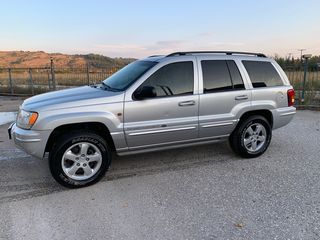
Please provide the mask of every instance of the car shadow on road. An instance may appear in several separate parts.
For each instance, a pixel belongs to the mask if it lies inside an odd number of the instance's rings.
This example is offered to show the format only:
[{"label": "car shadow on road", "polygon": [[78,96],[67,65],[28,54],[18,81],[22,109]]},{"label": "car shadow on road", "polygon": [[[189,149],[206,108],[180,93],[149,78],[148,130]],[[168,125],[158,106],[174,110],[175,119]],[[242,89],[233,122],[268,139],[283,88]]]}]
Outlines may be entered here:
[{"label": "car shadow on road", "polygon": [[[151,175],[171,171],[176,171],[225,162],[242,159],[233,154],[227,143],[223,142],[215,144],[168,150],[159,152],[155,152],[119,157],[114,154],[111,167],[99,184],[107,184],[107,182],[125,178],[137,177],[147,175]],[[61,186],[52,179],[48,169],[40,169],[34,179],[30,179],[30,173],[22,176],[23,171],[19,170],[20,178],[18,182],[13,184],[0,177],[0,204],[5,203],[38,197],[70,190]],[[46,159],[44,160],[37,160],[33,159],[29,165],[38,165],[33,167],[48,168]],[[25,178],[27,183],[23,183],[23,178]],[[39,161],[42,161],[39,167]],[[82,188],[84,191],[86,188]],[[76,191],[80,190],[72,190]]]}]

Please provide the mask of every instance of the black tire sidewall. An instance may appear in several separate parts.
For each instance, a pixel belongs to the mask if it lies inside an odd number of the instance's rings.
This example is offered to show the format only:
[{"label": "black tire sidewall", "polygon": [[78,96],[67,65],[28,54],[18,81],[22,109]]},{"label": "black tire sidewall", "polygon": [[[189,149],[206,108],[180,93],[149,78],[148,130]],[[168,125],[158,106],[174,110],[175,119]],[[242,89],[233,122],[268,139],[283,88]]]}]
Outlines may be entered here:
[{"label": "black tire sidewall", "polygon": [[[111,155],[108,146],[103,138],[96,134],[92,133],[73,133],[64,136],[59,139],[61,143],[58,143],[54,146],[49,155],[49,162],[50,170],[52,174],[56,181],[65,186],[69,188],[78,188],[88,186],[93,184],[100,180],[108,169],[111,161]],[[64,172],[62,168],[62,159],[63,155],[68,148],[73,145],[81,142],[87,142],[95,145],[100,151],[102,155],[102,163],[97,173],[90,178],[85,180],[75,180],[68,177]]]},{"label": "black tire sidewall", "polygon": [[[252,116],[242,123],[237,134],[238,134],[237,139],[238,140],[236,144],[238,145],[238,149],[241,156],[249,158],[257,157],[264,153],[267,149],[271,141],[272,136],[272,132],[271,127],[267,120],[264,117],[260,116]],[[250,152],[249,149],[248,151],[244,145],[244,141],[245,133],[248,127],[255,123],[257,123],[261,124],[265,127],[267,136],[266,137],[266,141],[262,148],[259,151],[255,152]]]}]

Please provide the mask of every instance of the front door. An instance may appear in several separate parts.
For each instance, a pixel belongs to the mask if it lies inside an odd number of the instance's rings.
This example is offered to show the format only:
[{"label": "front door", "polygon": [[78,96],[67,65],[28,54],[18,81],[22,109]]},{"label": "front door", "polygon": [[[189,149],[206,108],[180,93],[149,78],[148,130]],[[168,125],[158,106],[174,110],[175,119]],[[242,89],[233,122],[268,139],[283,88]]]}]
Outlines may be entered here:
[{"label": "front door", "polygon": [[135,91],[139,91],[143,86],[150,86],[155,88],[156,96],[154,97],[141,100],[137,100],[130,96],[126,92],[126,98],[124,106],[124,129],[128,146],[131,150],[142,148],[168,145],[181,142],[190,141],[198,137],[198,112],[199,96],[195,94],[195,88],[197,88],[197,82],[196,65],[193,58],[189,60],[171,63],[161,66],[142,83]]}]

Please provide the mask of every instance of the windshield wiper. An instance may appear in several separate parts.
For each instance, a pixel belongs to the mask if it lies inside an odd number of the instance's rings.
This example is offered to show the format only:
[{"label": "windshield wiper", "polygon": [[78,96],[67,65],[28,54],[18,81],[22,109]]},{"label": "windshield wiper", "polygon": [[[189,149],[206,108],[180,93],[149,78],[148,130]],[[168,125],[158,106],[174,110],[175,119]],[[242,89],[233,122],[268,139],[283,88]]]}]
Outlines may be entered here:
[{"label": "windshield wiper", "polygon": [[114,88],[110,86],[102,81],[102,85],[105,87],[103,88],[109,91],[122,91],[120,89]]}]

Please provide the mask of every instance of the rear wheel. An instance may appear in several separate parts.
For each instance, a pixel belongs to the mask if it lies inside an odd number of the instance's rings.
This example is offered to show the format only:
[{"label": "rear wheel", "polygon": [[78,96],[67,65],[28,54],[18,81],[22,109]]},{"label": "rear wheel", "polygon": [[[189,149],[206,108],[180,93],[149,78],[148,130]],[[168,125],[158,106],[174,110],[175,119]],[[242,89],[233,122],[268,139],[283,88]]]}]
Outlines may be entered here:
[{"label": "rear wheel", "polygon": [[270,143],[272,135],[272,130],[270,125],[268,121],[262,116],[257,115],[255,116],[251,116],[240,123],[229,138],[230,145],[233,150],[242,157],[249,158],[257,157],[264,153],[267,149]]},{"label": "rear wheel", "polygon": [[64,135],[55,141],[58,142],[54,145],[49,155],[49,164],[52,175],[56,181],[65,186],[71,188],[75,188],[87,186],[95,183],[103,177],[109,166],[111,161],[111,154],[106,141],[98,135],[90,132],[86,133],[75,132],[70,134]]}]

